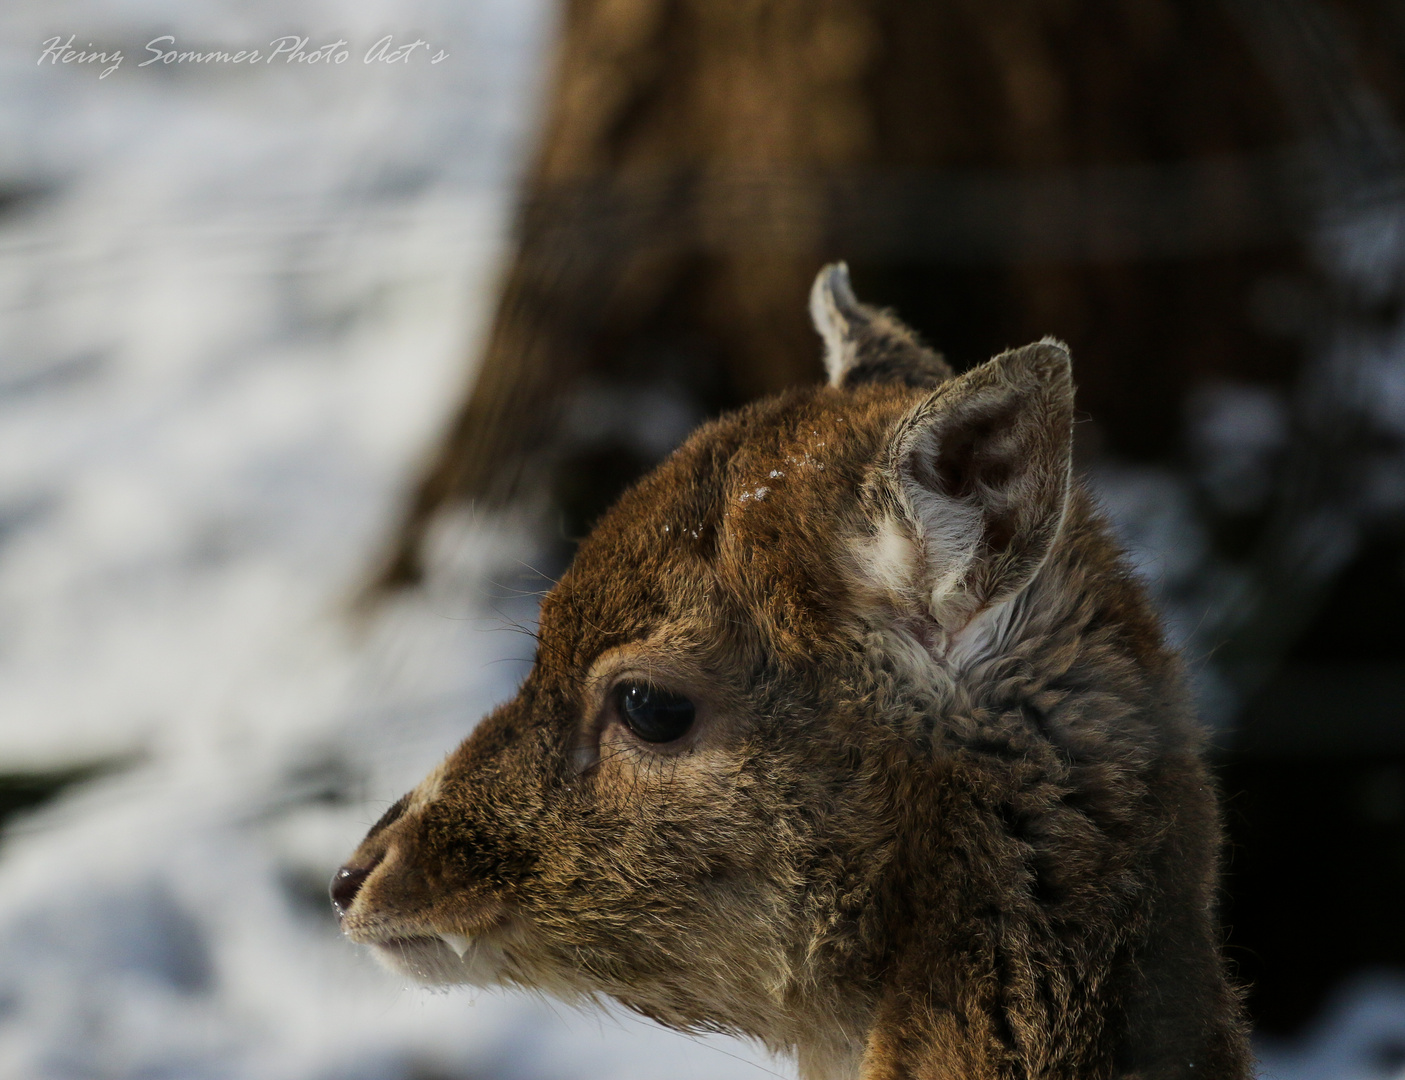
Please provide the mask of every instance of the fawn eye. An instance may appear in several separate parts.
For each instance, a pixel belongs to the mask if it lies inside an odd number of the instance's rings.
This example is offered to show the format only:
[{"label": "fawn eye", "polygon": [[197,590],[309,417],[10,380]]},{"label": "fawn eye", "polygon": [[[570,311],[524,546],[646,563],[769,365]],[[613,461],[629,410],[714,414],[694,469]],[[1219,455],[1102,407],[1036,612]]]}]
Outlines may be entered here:
[{"label": "fawn eye", "polygon": [[655,743],[670,742],[683,736],[693,725],[696,710],[693,702],[685,697],[643,683],[622,683],[615,691],[619,714],[632,732],[645,741]]}]

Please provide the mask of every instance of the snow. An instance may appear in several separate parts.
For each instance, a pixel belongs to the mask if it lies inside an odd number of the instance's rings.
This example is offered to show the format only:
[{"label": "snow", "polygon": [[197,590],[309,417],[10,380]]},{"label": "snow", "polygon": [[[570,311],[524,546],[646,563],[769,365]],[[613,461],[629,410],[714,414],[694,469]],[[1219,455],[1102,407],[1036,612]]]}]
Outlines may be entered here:
[{"label": "snow", "polygon": [[[405,988],[338,936],[324,892],[330,873],[383,809],[452,747],[521,677],[527,644],[508,627],[534,617],[517,559],[531,544],[510,525],[469,516],[443,524],[440,584],[366,622],[348,610],[417,464],[457,398],[484,326],[504,246],[512,184],[526,152],[553,11],[547,0],[232,0],[196,5],[167,0],[50,0],[0,7],[0,189],[35,193],[0,214],[0,771],[108,762],[110,773],[11,825],[0,841],[0,1076],[53,1080],[141,1077],[376,1080],[440,1077],[750,1078],[793,1073],[750,1046],[721,1038],[687,1039],[626,1015],[578,1012],[528,996]],[[1150,575],[1184,592],[1195,582],[1203,542],[1174,477],[1110,470],[1105,479]],[[262,48],[288,32],[349,46],[344,65],[146,65],[145,43],[165,33],[194,48]],[[1295,1080],[1329,1076],[1354,1028],[1328,1025],[1314,1043],[1265,1049],[1274,1075]],[[72,34],[77,46],[125,52],[117,70],[36,63],[46,39]],[[1398,990],[1372,985],[1344,1013],[1386,1032],[1399,1022]],[[425,48],[402,64],[363,64],[364,52],[386,33],[449,53],[436,65]],[[1207,431],[1233,431],[1235,401],[1208,401]],[[1266,446],[1274,433],[1274,403],[1257,402]],[[1371,268],[1391,255],[1346,246]],[[676,408],[662,439],[690,421]]]},{"label": "snow", "polygon": [[[337,935],[325,883],[374,818],[448,751],[521,676],[526,640],[504,628],[533,614],[506,584],[525,541],[507,523],[449,522],[444,539],[460,569],[425,600],[402,602],[368,622],[350,610],[409,478],[458,396],[491,299],[553,11],[542,0],[196,5],[133,1],[7,6],[0,16],[0,186],[41,193],[0,218],[0,754],[3,770],[111,762],[110,774],[11,826],[0,844],[0,1076],[137,1078],[753,1077],[777,1071],[764,1054],[728,1039],[691,1040],[629,1017],[581,1013],[527,996],[408,989]],[[291,30],[352,45],[342,67],[138,68],[145,42],[165,32],[199,48],[258,47]],[[43,41],[58,33],[126,56],[115,71],[36,64]],[[360,55],[386,33],[447,49],[441,64],[363,65]]]},{"label": "snow", "polygon": [[1262,1080],[1376,1080],[1405,1077],[1405,983],[1399,976],[1378,972],[1364,973],[1340,987],[1321,1015],[1299,1039],[1292,1041],[1259,1040],[1258,1052]]}]

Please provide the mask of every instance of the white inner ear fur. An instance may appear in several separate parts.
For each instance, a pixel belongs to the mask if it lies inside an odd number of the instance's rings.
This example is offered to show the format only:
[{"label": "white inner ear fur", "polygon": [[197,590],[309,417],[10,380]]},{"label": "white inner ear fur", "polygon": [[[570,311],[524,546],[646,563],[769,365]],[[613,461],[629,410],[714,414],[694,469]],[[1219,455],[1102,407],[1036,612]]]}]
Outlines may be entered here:
[{"label": "white inner ear fur", "polygon": [[941,615],[953,591],[959,589],[964,572],[973,556],[972,534],[979,538],[980,516],[976,508],[946,499],[952,506],[945,520],[935,519],[926,524],[927,540],[936,532],[943,541],[959,545],[946,561],[946,568],[933,574],[933,561],[925,557],[923,542],[911,536],[915,528],[889,514],[880,521],[872,534],[856,539],[850,545],[854,565],[860,570],[864,605],[873,613],[914,611],[931,620],[932,633],[913,643],[912,661],[920,654],[957,670],[965,669],[1001,650],[1018,612],[1023,591],[979,610],[960,626],[944,626]]},{"label": "white inner ear fur", "polygon": [[918,572],[919,560],[918,549],[900,523],[891,516],[886,516],[878,524],[874,534],[859,541],[856,546],[856,562],[875,591],[886,596],[893,604],[909,603],[918,590],[919,577]]},{"label": "white inner ear fur", "polygon": [[944,595],[959,587],[961,572],[972,556],[952,560],[952,566],[933,586],[920,543],[912,537],[913,527],[890,515],[880,521],[872,534],[854,540],[850,546],[854,564],[861,573],[863,604],[884,622],[893,612],[916,611],[930,619],[934,634],[916,637],[909,630],[894,641],[903,643],[902,653],[908,666],[919,668],[936,660],[954,671],[964,670],[1002,649],[1018,612],[1023,592],[979,610],[964,625],[944,630],[938,615]]},{"label": "white inner ear fur", "polygon": [[1020,602],[1033,580],[1013,596],[982,609],[963,627],[950,638],[944,660],[954,669],[963,670],[972,666],[980,661],[999,654],[1005,650],[1007,636],[1014,625],[1021,606]]},{"label": "white inner ear fur", "polygon": [[911,462],[916,459],[931,460],[938,451],[938,435],[929,424],[910,432],[901,445],[899,479],[901,495],[917,532],[918,548],[925,557],[925,606],[929,615],[948,633],[960,628],[948,625],[950,602],[966,577],[981,540],[983,517],[981,507],[973,502],[943,496],[917,481],[911,474]]}]

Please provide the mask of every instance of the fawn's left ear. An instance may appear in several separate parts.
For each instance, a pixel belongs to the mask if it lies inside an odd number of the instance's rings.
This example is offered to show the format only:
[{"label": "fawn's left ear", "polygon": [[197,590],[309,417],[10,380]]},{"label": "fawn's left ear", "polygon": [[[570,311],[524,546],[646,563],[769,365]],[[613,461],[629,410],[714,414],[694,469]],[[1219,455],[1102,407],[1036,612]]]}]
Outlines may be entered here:
[{"label": "fawn's left ear", "polygon": [[852,291],[845,262],[827,265],[818,274],[811,290],[810,309],[812,320],[825,343],[825,365],[832,387],[850,387],[865,383],[895,383],[917,388],[933,388],[952,378],[952,371],[940,355],[922,344],[915,333],[892,314],[859,302]]},{"label": "fawn's left ear", "polygon": [[934,621],[948,643],[981,612],[1017,594],[1032,579],[1050,551],[1064,518],[1070,485],[1073,402],[1070,356],[1061,342],[1049,339],[1002,354],[941,387],[905,417],[890,438],[881,470],[898,503],[915,551],[910,552],[908,574],[915,587],[905,591]]}]

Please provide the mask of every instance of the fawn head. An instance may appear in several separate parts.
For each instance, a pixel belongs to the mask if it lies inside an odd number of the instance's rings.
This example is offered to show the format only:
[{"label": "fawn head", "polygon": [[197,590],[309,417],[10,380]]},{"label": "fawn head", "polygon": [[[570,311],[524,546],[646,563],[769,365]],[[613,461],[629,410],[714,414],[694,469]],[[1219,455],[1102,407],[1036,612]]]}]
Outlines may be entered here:
[{"label": "fawn head", "polygon": [[603,516],[541,608],[536,663],[516,697],[496,710],[430,775],[378,821],[332,884],[344,932],[398,970],[425,982],[524,985],[576,1000],[607,996],[675,1028],[734,1030],[786,1048],[822,1015],[836,1043],[860,1038],[909,909],[898,883],[911,856],[906,763],[930,754],[934,714],[1017,636],[1021,599],[1056,545],[1069,501],[1073,390],[1066,348],[1050,340],[1007,352],[958,377],[893,316],[857,302],[841,264],[819,274],[810,307],[824,341],[828,383],[755,404],[704,426]]}]

